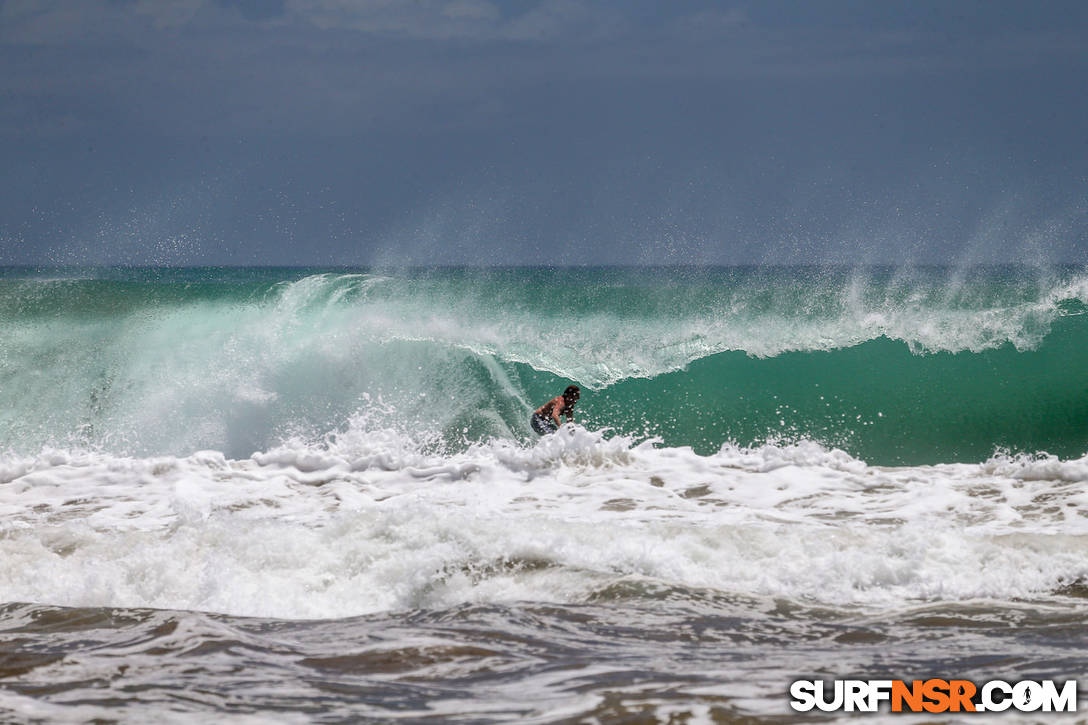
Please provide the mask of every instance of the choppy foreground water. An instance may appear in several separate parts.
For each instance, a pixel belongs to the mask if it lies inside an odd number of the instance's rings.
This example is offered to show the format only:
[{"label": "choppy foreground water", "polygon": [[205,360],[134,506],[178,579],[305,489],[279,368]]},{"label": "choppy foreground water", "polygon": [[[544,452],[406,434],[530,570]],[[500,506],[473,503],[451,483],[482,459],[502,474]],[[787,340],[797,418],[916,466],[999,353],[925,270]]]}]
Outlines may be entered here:
[{"label": "choppy foreground water", "polygon": [[499,443],[446,457],[372,450],[277,451],[236,462],[208,452],[186,458],[135,459],[54,453],[9,464],[0,477],[0,574],[9,603],[0,610],[0,709],[15,721],[295,721],[764,722],[810,720],[788,709],[788,686],[796,678],[1068,679],[1082,677],[1088,661],[1086,578],[1088,574],[1088,461],[1022,457],[931,467],[876,468],[816,444],[724,450],[709,458],[571,429],[529,448]]},{"label": "choppy foreground water", "polygon": [[[589,604],[465,604],[447,608],[314,621],[251,618],[162,610],[8,605],[2,610],[3,676],[5,686],[0,705],[9,717],[55,721],[355,722],[360,720],[420,722],[786,722],[821,719],[794,713],[786,705],[786,683],[799,677],[905,678],[953,673],[972,680],[1067,679],[1085,668],[1084,608],[1078,604],[973,602],[914,606],[876,613],[804,606],[783,599],[739,597],[628,580],[602,592]],[[854,716],[881,721],[889,715]]]}]

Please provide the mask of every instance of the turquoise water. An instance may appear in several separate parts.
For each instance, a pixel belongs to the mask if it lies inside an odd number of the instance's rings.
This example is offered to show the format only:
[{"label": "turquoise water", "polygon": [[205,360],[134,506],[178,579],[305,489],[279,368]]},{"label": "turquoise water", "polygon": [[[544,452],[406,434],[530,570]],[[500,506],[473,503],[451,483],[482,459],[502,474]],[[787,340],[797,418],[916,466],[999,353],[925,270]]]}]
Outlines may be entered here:
[{"label": "turquoise water", "polygon": [[[1076,679],[1085,671],[1088,564],[1088,305],[1088,271],[1082,268],[761,268],[414,270],[226,269],[4,269],[0,275],[0,536],[0,720],[86,721],[231,720],[434,722],[794,721],[787,694],[794,679]],[[584,387],[576,425],[539,439],[529,430],[529,412],[573,381]]]},{"label": "turquoise water", "polygon": [[309,269],[3,269],[0,284],[0,447],[28,454],[47,446],[139,455],[178,454],[213,448],[237,458],[293,440],[319,441],[353,430],[396,429],[430,450],[454,451],[495,438],[530,441],[529,411],[573,381],[585,388],[578,419],[585,425],[712,453],[728,442],[746,446],[810,439],[878,465],[982,461],[999,449],[1079,457],[1088,447],[1088,272],[1076,267],[882,268],[753,267],[742,268],[331,270]]}]

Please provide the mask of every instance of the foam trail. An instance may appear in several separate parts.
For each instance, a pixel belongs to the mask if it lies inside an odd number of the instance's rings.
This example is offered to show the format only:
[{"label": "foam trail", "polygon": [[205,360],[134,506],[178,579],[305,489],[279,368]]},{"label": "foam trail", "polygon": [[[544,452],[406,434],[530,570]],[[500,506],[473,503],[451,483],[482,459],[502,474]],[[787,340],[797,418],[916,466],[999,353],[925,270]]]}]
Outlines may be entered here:
[{"label": "foam trail", "polygon": [[996,457],[982,465],[880,469],[813,443],[745,449],[728,447],[709,457],[571,428],[527,448],[498,441],[451,456],[425,455],[398,435],[346,435],[328,448],[284,447],[237,462],[210,451],[182,458],[133,459],[49,451],[32,458],[6,459],[0,467],[1,580],[8,599],[72,606],[151,607],[282,617],[342,617],[388,610],[450,607],[462,602],[587,601],[617,582],[636,581],[779,597],[842,606],[896,607],[907,601],[1033,598],[1088,576],[1088,460]]}]

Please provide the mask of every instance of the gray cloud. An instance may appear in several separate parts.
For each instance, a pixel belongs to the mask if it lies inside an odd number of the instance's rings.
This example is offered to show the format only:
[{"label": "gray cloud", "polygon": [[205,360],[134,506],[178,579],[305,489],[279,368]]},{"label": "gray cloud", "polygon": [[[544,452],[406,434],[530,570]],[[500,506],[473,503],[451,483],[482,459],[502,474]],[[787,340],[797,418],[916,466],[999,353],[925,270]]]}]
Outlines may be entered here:
[{"label": "gray cloud", "polygon": [[1088,156],[1082,131],[1086,12],[1069,3],[1030,9],[997,1],[960,10],[937,3],[854,3],[585,1],[179,0],[5,0],[0,6],[0,150],[8,164],[0,181],[0,237],[20,241],[18,255],[78,259],[205,258],[215,261],[361,262],[399,254],[446,261],[757,261],[766,257],[861,258],[970,256],[1012,258],[1029,246],[1066,257],[1083,251]]}]

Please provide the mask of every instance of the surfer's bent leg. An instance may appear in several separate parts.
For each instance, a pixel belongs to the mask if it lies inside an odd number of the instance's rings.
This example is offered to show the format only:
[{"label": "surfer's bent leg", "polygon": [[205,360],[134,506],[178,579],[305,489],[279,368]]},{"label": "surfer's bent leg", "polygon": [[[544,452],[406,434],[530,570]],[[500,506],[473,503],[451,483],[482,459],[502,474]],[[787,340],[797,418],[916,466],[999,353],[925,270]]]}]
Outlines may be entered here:
[{"label": "surfer's bent leg", "polygon": [[531,418],[531,427],[537,434],[542,436],[546,434],[555,432],[557,428],[553,422],[536,413],[534,413]]}]

